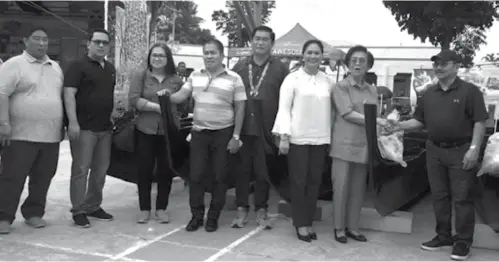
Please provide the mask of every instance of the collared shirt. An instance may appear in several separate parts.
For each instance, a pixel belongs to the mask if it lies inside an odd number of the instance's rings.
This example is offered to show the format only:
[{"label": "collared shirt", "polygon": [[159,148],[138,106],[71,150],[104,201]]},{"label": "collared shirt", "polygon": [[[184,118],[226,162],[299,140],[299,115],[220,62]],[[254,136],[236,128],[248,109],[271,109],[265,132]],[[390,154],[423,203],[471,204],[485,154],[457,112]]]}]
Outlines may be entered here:
[{"label": "collared shirt", "polygon": [[68,68],[65,74],[64,83],[65,87],[77,88],[76,99],[76,112],[79,125],[82,130],[89,130],[95,132],[107,131],[112,130],[111,116],[114,105],[114,90],[116,82],[116,71],[113,65],[104,59],[104,68],[99,62],[91,59],[88,55],[71,63]]},{"label": "collared shirt", "polygon": [[330,79],[324,72],[320,71],[315,75],[310,75],[301,68],[297,71],[290,73],[285,79],[280,90],[279,107],[272,133],[280,135],[290,135],[290,143],[302,145],[315,145],[330,144],[331,128],[331,93],[333,84]]},{"label": "collared shirt", "polygon": [[464,81],[457,77],[447,90],[443,90],[438,83],[429,87],[423,95],[418,101],[414,115],[414,118],[424,124],[428,132],[428,139],[435,142],[454,142],[466,140],[471,141],[474,125],[474,123],[487,120],[489,116],[485,104],[483,95],[477,86],[469,82]]},{"label": "collared shirt", "polygon": [[[278,59],[270,57],[268,61],[262,65],[257,65],[251,57],[241,60],[233,67],[233,71],[240,75],[244,83],[247,97],[244,122],[242,127],[241,134],[246,135],[260,135],[264,131],[270,133],[278,110],[279,91],[282,84],[289,71],[285,64]],[[252,64],[253,80],[254,87],[258,85],[264,69],[267,63],[270,63],[259,90],[258,95],[254,97],[250,95],[251,88],[249,80],[249,65]],[[262,127],[262,122],[265,125]]]},{"label": "collared shirt", "polygon": [[[136,121],[136,128],[145,134],[156,135],[164,135],[164,130],[161,113],[147,111],[141,111],[147,102],[159,103],[159,99],[157,95],[158,91],[166,89],[173,93],[177,92],[183,85],[182,79],[177,75],[166,76],[161,83],[160,81],[151,74],[150,70],[146,70],[133,76],[130,86],[129,97],[129,105],[139,110],[139,115]],[[178,108],[179,105],[172,105],[172,112],[175,118],[174,121],[180,127],[180,116]]]},{"label": "collared shirt", "polygon": [[366,82],[360,83],[356,83],[350,76],[337,83],[333,89],[333,98],[336,110],[336,114],[332,126],[332,143],[330,152],[330,156],[336,158],[346,161],[363,164],[367,163],[367,139],[364,125],[360,125],[346,120],[343,117],[352,112],[357,112],[364,115],[364,103],[377,104],[378,102],[376,88]]},{"label": "collared shirt", "polygon": [[203,69],[192,72],[187,81],[182,88],[185,88],[192,92],[192,96],[194,100],[193,127],[200,130],[206,129],[211,130],[218,130],[230,127],[234,125],[235,110],[234,109],[234,102],[247,100],[243,82],[238,74],[228,69],[225,70],[215,76],[210,76],[207,70]]},{"label": "collared shirt", "polygon": [[63,135],[63,105],[62,94],[63,74],[61,68],[57,63],[46,56],[44,60],[37,60],[25,51],[20,55],[13,57],[5,62],[0,68],[0,94],[9,98],[9,114],[13,140],[53,143],[62,141]]}]

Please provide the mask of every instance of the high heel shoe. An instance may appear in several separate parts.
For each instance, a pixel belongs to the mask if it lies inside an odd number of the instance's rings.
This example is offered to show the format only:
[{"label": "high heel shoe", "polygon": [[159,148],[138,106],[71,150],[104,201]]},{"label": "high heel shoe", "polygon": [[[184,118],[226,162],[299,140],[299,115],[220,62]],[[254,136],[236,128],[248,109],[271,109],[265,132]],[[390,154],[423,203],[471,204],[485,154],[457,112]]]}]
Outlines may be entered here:
[{"label": "high heel shoe", "polygon": [[347,239],[346,235],[344,236],[342,236],[338,237],[337,233],[337,229],[334,229],[334,237],[336,241],[343,244],[347,243]]},{"label": "high heel shoe", "polygon": [[318,238],[316,233],[314,231],[313,233],[309,233],[309,236],[311,240],[317,240]]},{"label": "high heel shoe", "polygon": [[311,242],[311,238],[310,235],[301,235],[299,232],[298,227],[295,227],[296,229],[297,238],[300,240],[307,242]]},{"label": "high heel shoe", "polygon": [[355,234],[351,232],[347,227],[345,230],[345,235],[348,237],[360,242],[367,242],[367,238],[362,234]]}]

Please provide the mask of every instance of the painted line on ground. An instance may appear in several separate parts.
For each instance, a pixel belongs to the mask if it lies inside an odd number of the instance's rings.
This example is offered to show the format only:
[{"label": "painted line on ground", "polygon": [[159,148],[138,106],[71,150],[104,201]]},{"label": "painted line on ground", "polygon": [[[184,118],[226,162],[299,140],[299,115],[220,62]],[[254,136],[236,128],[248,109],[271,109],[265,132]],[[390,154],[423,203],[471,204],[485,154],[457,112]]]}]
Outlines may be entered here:
[{"label": "painted line on ground", "polygon": [[143,241],[139,241],[138,243],[122,252],[116,255],[111,257],[110,260],[118,260],[122,259],[131,254],[139,250],[159,241],[166,237],[175,233],[185,228],[185,225],[184,225],[166,233],[156,237],[150,240]]},{"label": "painted line on ground", "polygon": [[87,251],[64,247],[56,246],[45,244],[33,242],[12,241],[4,239],[3,238],[4,241],[16,243],[24,244],[40,248],[44,248],[49,249],[66,252],[69,253],[94,256],[101,257],[110,258],[114,255],[110,254],[107,254],[96,252]]},{"label": "painted line on ground", "polygon": [[[204,260],[204,262],[211,262],[215,261],[224,255],[230,252],[236,247],[253,236],[264,230],[264,228],[262,227],[258,227],[236,240],[224,248],[220,250],[215,254],[208,258],[209,259]],[[272,221],[274,220],[273,218]]]}]

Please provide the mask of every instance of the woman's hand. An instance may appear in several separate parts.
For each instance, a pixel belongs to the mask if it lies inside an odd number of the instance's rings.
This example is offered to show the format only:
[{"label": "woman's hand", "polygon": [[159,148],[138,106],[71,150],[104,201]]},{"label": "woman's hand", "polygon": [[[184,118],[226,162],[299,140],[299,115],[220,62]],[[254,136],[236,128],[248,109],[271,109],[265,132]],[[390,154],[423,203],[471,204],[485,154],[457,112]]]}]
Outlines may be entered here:
[{"label": "woman's hand", "polygon": [[290,146],[290,143],[288,138],[281,138],[279,144],[279,154],[286,155],[288,154]]}]

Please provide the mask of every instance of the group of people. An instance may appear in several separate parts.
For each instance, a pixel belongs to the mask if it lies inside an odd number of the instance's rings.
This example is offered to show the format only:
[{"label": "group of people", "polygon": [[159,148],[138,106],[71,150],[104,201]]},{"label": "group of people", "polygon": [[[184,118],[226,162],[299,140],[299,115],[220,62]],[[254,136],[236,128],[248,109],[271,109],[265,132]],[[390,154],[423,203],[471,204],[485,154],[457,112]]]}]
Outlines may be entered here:
[{"label": "group of people", "polygon": [[[231,70],[223,64],[225,46],[215,38],[203,44],[204,68],[193,72],[186,79],[178,75],[171,50],[164,44],[155,44],[150,48],[147,59],[147,69],[132,76],[128,104],[139,112],[135,128],[135,149],[138,159],[139,223],[146,223],[153,217],[160,223],[170,222],[167,210],[173,175],[169,173],[166,161],[164,131],[158,96],[169,95],[176,124],[180,118],[180,105],[190,99],[194,101],[190,146],[189,201],[192,216],[185,230],[194,232],[203,226],[210,233],[218,229],[218,221],[225,204],[228,177],[232,172],[229,162],[237,158],[236,191],[237,216],[232,223],[233,228],[243,228],[248,222],[250,177],[255,174],[254,207],[257,224],[271,229],[268,213],[269,186],[266,154],[287,154],[291,197],[292,217],[298,239],[308,242],[319,238],[312,225],[326,158],[332,157],[332,169],[334,217],[334,239],[340,243],[347,243],[348,239],[364,242],[368,240],[359,230],[360,213],[366,189],[368,155],[365,128],[364,103],[378,104],[377,89],[365,81],[366,72],[374,65],[374,58],[365,46],[355,46],[349,49],[343,61],[350,72],[348,76],[337,83],[320,69],[325,53],[323,42],[316,40],[305,41],[302,51],[302,66],[291,73],[285,64],[271,54],[276,35],[268,26],[258,26],[252,33],[252,55],[238,62]],[[0,68],[0,138],[4,148],[2,158],[3,169],[0,181],[0,233],[10,233],[26,177],[29,175],[29,195],[20,209],[27,224],[37,228],[46,226],[43,220],[48,189],[57,166],[60,142],[64,136],[66,127],[73,157],[70,191],[74,224],[80,227],[90,227],[89,217],[112,221],[113,216],[101,208],[103,188],[111,152],[115,72],[114,66],[103,58],[109,53],[110,35],[104,30],[95,30],[89,36],[88,55],[72,63],[64,74],[56,63],[46,56],[48,39],[45,29],[34,29],[25,38],[26,49],[23,54],[7,60]],[[439,82],[427,90],[419,99],[413,119],[399,123],[378,117],[375,122],[389,131],[424,128],[428,129],[427,155],[428,175],[433,196],[437,225],[435,238],[422,244],[422,249],[433,250],[443,246],[453,246],[451,258],[461,260],[467,258],[473,239],[474,220],[473,189],[476,180],[475,169],[485,130],[484,122],[488,116],[481,93],[474,85],[457,78],[460,57],[452,51],[445,50],[431,58]],[[213,169],[212,197],[205,221],[204,184],[207,169]],[[151,208],[151,188],[155,163],[157,167],[158,192],[154,217]],[[451,198],[455,204],[457,236],[451,236]],[[330,61],[332,67],[337,61]]]}]

